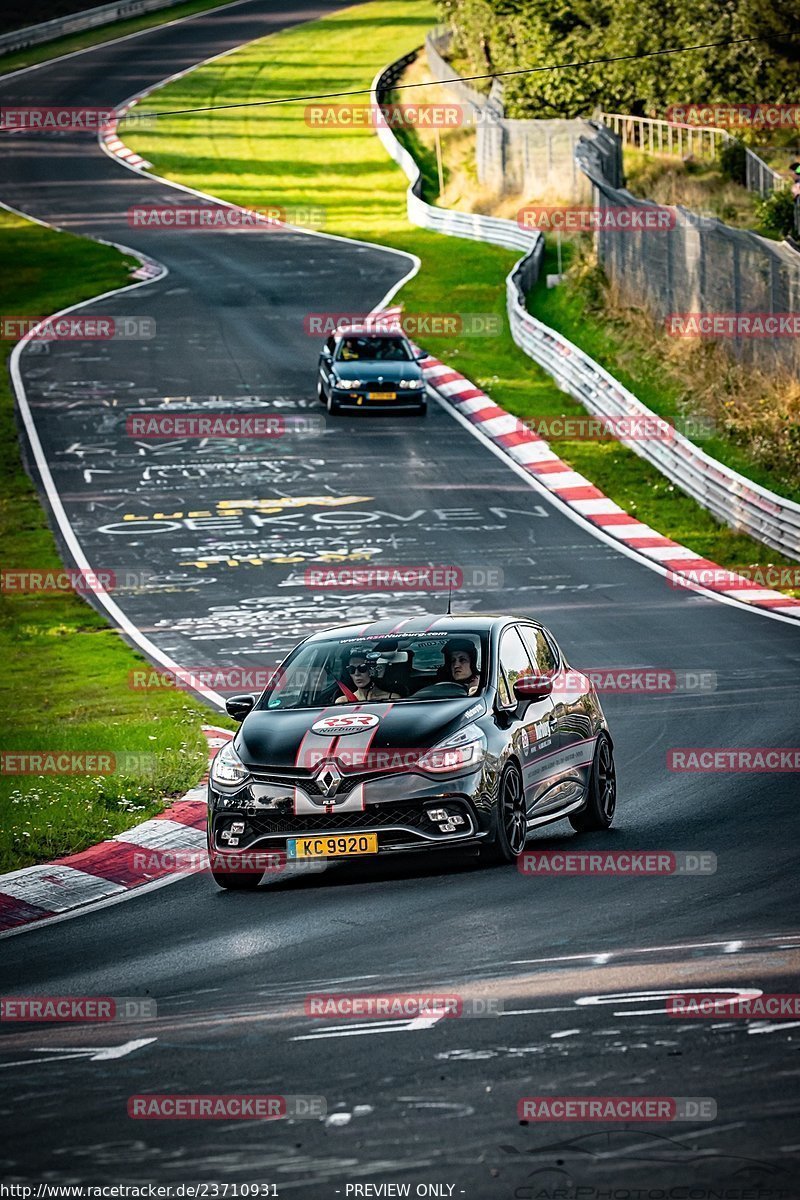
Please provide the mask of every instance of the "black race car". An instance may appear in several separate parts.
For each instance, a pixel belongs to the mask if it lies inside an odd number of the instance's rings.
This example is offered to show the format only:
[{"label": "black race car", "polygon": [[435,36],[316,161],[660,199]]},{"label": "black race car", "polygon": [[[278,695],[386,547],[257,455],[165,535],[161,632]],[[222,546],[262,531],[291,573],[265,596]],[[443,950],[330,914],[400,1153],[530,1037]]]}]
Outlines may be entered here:
[{"label": "black race car", "polygon": [[427,393],[420,360],[424,353],[412,345],[402,331],[372,332],[354,327],[340,329],[328,336],[320,353],[317,388],[318,397],[332,415],[343,409],[411,410],[424,414],[427,410]]},{"label": "black race car", "polygon": [[513,862],[535,828],[567,817],[578,832],[610,827],[617,797],[612,741],[595,689],[587,677],[569,667],[552,635],[537,622],[508,616],[458,615],[339,627],[309,636],[289,654],[261,696],[235,696],[227,701],[228,713],[243,724],[234,738],[216,754],[209,774],[208,833],[212,873],[222,888],[255,887],[262,876],[257,852],[276,851],[298,861],[475,846],[489,858]]}]

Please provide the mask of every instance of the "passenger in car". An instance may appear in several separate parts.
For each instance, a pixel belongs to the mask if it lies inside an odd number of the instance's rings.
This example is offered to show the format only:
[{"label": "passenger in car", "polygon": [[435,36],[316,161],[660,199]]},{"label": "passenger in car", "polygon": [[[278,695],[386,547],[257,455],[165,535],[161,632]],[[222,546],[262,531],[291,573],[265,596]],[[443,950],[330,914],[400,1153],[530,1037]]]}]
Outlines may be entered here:
[{"label": "passenger in car", "polygon": [[[385,691],[378,687],[370,672],[365,652],[353,650],[350,655],[346,669],[348,680],[348,686],[351,690],[355,701],[371,702],[401,699],[398,693]],[[334,703],[338,704],[355,702],[345,695],[339,697]]]},{"label": "passenger in car", "polygon": [[477,667],[477,649],[475,645],[470,639],[462,638],[449,640],[443,648],[445,663],[444,679],[461,685],[465,687],[468,695],[476,694],[480,685],[480,678]]}]

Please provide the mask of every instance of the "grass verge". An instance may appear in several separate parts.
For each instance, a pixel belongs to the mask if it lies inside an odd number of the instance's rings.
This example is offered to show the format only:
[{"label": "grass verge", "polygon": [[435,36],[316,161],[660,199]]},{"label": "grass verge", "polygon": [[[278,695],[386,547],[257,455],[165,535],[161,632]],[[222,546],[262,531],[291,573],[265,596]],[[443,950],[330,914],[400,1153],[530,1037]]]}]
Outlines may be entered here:
[{"label": "grass verge", "polygon": [[794,380],[767,377],[734,363],[721,347],[710,343],[689,343],[669,337],[643,311],[620,303],[596,263],[589,238],[563,243],[563,266],[575,265],[559,287],[547,289],[544,275],[557,272],[556,250],[549,238],[541,279],[528,296],[528,310],[586,351],[651,409],[680,428],[696,424],[697,432],[688,434],[708,454],[761,485],[800,503],[800,439],[798,433],[800,414],[800,390]]},{"label": "grass verge", "polygon": [[[79,850],[125,829],[164,808],[164,797],[181,794],[201,777],[208,756],[200,725],[213,714],[181,691],[131,691],[128,672],[144,663],[82,598],[70,591],[24,593],[0,590],[0,658],[5,665],[6,681],[0,700],[3,752],[37,753],[47,751],[113,754],[118,766],[112,774],[54,776],[0,772],[0,872]],[[132,261],[111,248],[49,229],[0,211],[0,272],[3,313],[38,317],[129,282]],[[61,564],[43,508],[21,462],[10,378],[5,369],[0,380],[0,562],[4,571],[58,571]],[[6,362],[11,343],[0,343]]]},{"label": "grass verge", "polygon": [[[498,248],[432,234],[409,225],[406,218],[405,181],[371,130],[311,124],[303,102],[160,118],[154,130],[134,129],[123,137],[129,145],[153,163],[159,174],[242,205],[258,208],[280,205],[289,210],[312,206],[325,216],[323,228],[332,233],[365,238],[417,253],[423,269],[399,294],[407,312],[505,312],[503,279],[516,256]],[[421,43],[437,16],[430,0],[377,0],[304,26],[260,40],[165,87],[147,98],[148,112],[279,99],[283,96],[343,91],[366,87],[379,69]],[[552,442],[554,449],[632,514],[725,566],[784,561],[754,540],[723,527],[639,458],[617,443]],[[581,414],[585,410],[562,393],[551,379],[517,349],[506,327],[499,337],[449,336],[423,339],[428,350],[455,366],[490,393],[495,402],[523,418]],[[431,190],[435,176],[432,144],[417,134],[408,138]],[[367,103],[367,97],[352,97],[355,103]]]},{"label": "grass verge", "polygon": [[160,10],[86,31],[59,38],[43,44],[26,48],[0,57],[0,76],[44,62],[133,33],[155,27],[220,6],[223,0],[187,0],[187,2],[165,10]]}]

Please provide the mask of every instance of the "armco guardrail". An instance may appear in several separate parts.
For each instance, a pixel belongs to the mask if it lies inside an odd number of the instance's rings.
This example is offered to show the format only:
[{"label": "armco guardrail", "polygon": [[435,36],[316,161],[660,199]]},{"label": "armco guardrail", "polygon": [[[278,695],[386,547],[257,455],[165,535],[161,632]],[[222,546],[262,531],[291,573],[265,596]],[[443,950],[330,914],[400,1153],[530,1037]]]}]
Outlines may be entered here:
[{"label": "armco guardrail", "polygon": [[[412,156],[399,142],[385,122],[378,121],[378,136],[392,158],[400,165],[410,182],[407,197],[409,219],[417,225],[446,234],[478,241],[485,241],[511,249],[524,250],[526,254],[544,245],[539,232],[524,231],[516,222],[510,220],[443,209],[426,203],[421,197],[422,183],[418,166]],[[416,50],[392,64],[378,75],[372,85],[372,104],[376,105],[398,78],[408,64],[416,58]]]},{"label": "armco guardrail", "polygon": [[[421,198],[422,181],[418,165],[385,122],[378,121],[379,140],[408,177],[407,208],[410,221],[428,230],[525,251],[524,255],[506,279],[508,322],[514,342],[556,380],[560,387],[594,415],[658,420],[655,414],[581,349],[525,311],[525,294],[540,273],[544,247],[542,234],[522,230],[514,221],[448,210],[429,204]],[[635,440],[620,437],[620,441],[646,460],[723,523],[747,533],[791,558],[800,559],[800,506],[754,483],[703,452],[676,429],[668,439]],[[416,51],[395,62],[377,75],[372,86],[372,104],[379,105],[407,65],[416,57]]]},{"label": "armco guardrail", "polygon": [[184,0],[119,0],[119,2],[104,5],[0,35],[0,56],[46,42],[70,34],[80,32],[111,23],[117,20],[126,19],[181,3]]}]

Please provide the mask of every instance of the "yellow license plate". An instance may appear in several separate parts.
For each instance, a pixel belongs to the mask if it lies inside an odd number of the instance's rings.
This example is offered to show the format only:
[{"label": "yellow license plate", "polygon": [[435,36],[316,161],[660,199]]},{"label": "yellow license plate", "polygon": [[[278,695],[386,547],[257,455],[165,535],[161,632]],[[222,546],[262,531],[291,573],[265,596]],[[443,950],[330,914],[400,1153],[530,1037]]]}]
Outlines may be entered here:
[{"label": "yellow license plate", "polygon": [[367,398],[373,400],[392,400],[396,399],[397,393],[395,392],[384,392],[380,393],[367,393]]},{"label": "yellow license plate", "polygon": [[368,854],[376,854],[378,850],[378,839],[377,834],[332,835],[317,837],[304,837],[287,840],[287,855],[290,859],[340,857]]}]

